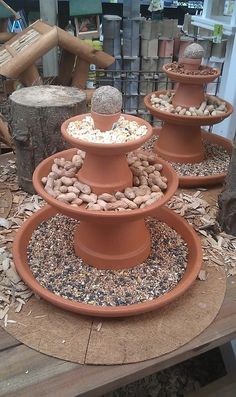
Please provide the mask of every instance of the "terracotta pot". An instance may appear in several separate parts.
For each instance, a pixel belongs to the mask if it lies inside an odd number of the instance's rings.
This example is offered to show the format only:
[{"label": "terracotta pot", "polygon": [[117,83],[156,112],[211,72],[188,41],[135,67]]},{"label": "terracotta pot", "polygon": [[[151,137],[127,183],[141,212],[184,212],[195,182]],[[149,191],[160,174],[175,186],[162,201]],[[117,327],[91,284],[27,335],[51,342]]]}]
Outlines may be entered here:
[{"label": "terracotta pot", "polygon": [[198,275],[202,262],[202,253],[200,240],[191,226],[181,217],[175,213],[164,207],[159,211],[154,211],[152,215],[176,230],[186,242],[188,249],[188,261],[186,270],[182,279],[174,289],[162,296],[151,301],[147,301],[139,304],[134,304],[126,306],[110,307],[96,306],[77,302],[66,299],[56,295],[40,285],[34,277],[28,265],[27,252],[29,241],[34,230],[44,221],[56,215],[57,210],[49,206],[45,206],[30,217],[17,232],[13,245],[13,256],[16,268],[21,277],[25,282],[33,291],[44,299],[60,308],[85,315],[100,317],[123,317],[135,315],[156,310],[173,301],[185,292],[192,284]]},{"label": "terracotta pot", "polygon": [[183,64],[185,69],[188,70],[198,70],[201,64],[202,60],[202,58],[198,59],[184,58],[180,58],[179,61],[179,63]]},{"label": "terracotta pot", "polygon": [[[214,174],[206,176],[179,176],[179,186],[183,188],[187,187],[188,188],[196,187],[201,186],[210,186],[218,184],[223,183],[226,176],[228,172],[223,172],[225,173]],[[211,133],[201,130],[201,138],[211,143],[216,144],[223,147],[227,151],[230,156],[232,155],[232,147],[233,149],[232,143],[230,140],[215,134]],[[161,128],[154,128],[154,134],[159,135],[161,132]]]},{"label": "terracotta pot", "polygon": [[[154,151],[163,158],[169,161],[184,163],[196,163],[201,162],[204,158],[204,149],[202,144],[201,129],[200,125],[209,125],[218,123],[231,114],[234,108],[228,102],[224,101],[226,103],[228,111],[224,114],[219,116],[183,116],[162,111],[152,106],[150,98],[152,94],[148,94],[144,99],[145,105],[153,116],[165,122],[159,133],[160,137],[154,147]],[[158,91],[154,93],[158,96],[167,92],[165,91]],[[191,93],[191,87],[187,88]]]},{"label": "terracotta pot", "polygon": [[81,221],[75,233],[74,240],[75,252],[84,260],[91,265],[100,268],[120,269],[126,267],[131,267],[143,261],[149,255],[150,249],[150,236],[145,225],[144,218],[163,205],[172,197],[178,186],[178,178],[174,170],[168,163],[158,157],[157,161],[163,165],[163,175],[167,177],[168,181],[168,186],[163,197],[149,206],[144,208],[130,211],[119,212],[111,211],[93,211],[87,210],[85,204],[77,208],[58,200],[47,194],[41,182],[42,177],[48,175],[51,169],[54,159],[58,157],[63,157],[69,161],[76,152],[76,149],[70,149],[58,153],[48,158],[39,164],[33,175],[33,182],[35,189],[45,201],[65,215]]},{"label": "terracotta pot", "polygon": [[61,127],[61,131],[64,139],[74,147],[78,148],[86,152],[86,155],[84,163],[78,174],[80,181],[91,186],[93,191],[98,194],[105,192],[112,193],[116,191],[122,190],[129,186],[132,186],[132,174],[127,163],[126,154],[138,148],[152,136],[152,126],[146,121],[137,117],[129,115],[122,115],[129,120],[134,121],[147,127],[147,131],[146,135],[136,140],[124,143],[114,144],[93,143],[84,141],[71,136],[66,132],[68,124],[72,121],[80,121],[91,114],[85,114],[70,118],[63,123]]},{"label": "terracotta pot", "polygon": [[98,129],[103,132],[111,130],[114,123],[116,123],[119,119],[121,115],[121,112],[120,112],[113,114],[102,114],[92,111],[91,112],[91,116],[93,119],[95,128]]},{"label": "terracotta pot", "polygon": [[[204,89],[204,85],[216,79],[220,74],[219,70],[213,75],[186,75],[178,73],[168,70],[169,64],[163,66],[163,70],[171,80],[175,81],[179,83],[176,89],[175,95],[172,102],[174,106],[191,107],[199,107],[204,100],[205,96]],[[186,58],[183,59],[187,62],[189,61],[189,70],[199,69],[199,63],[197,68],[197,60],[193,60]],[[209,67],[205,66],[201,66],[202,69],[210,69]],[[192,69],[190,68],[192,64]]]}]

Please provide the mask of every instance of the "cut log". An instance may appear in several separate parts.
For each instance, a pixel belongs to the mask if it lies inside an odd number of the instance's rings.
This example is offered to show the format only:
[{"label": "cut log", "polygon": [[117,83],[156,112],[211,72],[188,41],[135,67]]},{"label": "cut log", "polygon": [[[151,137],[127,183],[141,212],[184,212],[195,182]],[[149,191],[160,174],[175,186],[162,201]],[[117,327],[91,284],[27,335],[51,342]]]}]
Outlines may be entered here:
[{"label": "cut log", "polygon": [[236,167],[236,136],[235,134],[233,145],[233,150],[231,159],[223,191],[219,196],[218,201],[219,207],[218,220],[223,230],[227,233],[234,235],[236,235],[236,171],[235,173]]},{"label": "cut log", "polygon": [[76,88],[72,87],[54,86],[35,86],[23,88],[14,92],[10,97],[11,109],[11,129],[16,148],[17,168],[19,183],[23,190],[30,193],[34,193],[34,189],[32,183],[32,175],[36,166],[44,159],[51,155],[68,147],[61,136],[60,128],[63,121],[78,114],[86,113],[86,94]]}]

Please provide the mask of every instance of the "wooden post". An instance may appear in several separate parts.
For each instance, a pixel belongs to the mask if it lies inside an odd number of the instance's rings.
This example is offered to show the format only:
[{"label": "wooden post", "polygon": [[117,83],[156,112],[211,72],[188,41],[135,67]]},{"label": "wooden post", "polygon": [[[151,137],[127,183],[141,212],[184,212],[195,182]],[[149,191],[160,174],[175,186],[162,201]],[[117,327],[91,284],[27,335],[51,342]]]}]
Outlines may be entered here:
[{"label": "wooden post", "polygon": [[69,118],[78,114],[86,113],[86,94],[76,88],[48,85],[36,86],[28,87],[17,90],[10,96],[11,110],[11,129],[16,148],[17,168],[19,183],[22,189],[30,193],[34,193],[32,182],[32,175],[36,166],[45,158],[53,154],[66,148],[66,144],[62,138],[60,129],[62,122]]},{"label": "wooden post", "polygon": [[69,33],[58,27],[57,26],[58,36],[58,43],[61,47],[87,61],[88,63],[93,64],[101,68],[106,68],[115,62],[115,58],[108,54],[102,51],[94,49],[93,47],[87,45],[81,40],[77,37],[70,35]]},{"label": "wooden post", "polygon": [[[58,14],[57,5],[57,0],[39,0],[40,6],[40,16],[42,20],[53,26],[53,25],[57,25],[57,12]],[[51,50],[45,55],[43,57],[43,75],[46,77],[57,76],[58,74],[58,51],[57,47],[56,47]]]},{"label": "wooden post", "polygon": [[42,84],[42,80],[38,72],[38,70],[34,63],[32,65],[27,68],[19,77],[20,82],[26,86],[40,85]]},{"label": "wooden post", "polygon": [[235,133],[233,144],[233,150],[231,160],[229,167],[228,172],[225,183],[224,188],[218,199],[219,207],[218,220],[223,230],[227,233],[234,235],[236,235],[236,170],[236,135]]},{"label": "wooden post", "polygon": [[88,75],[89,69],[90,64],[85,60],[78,57],[77,58],[76,63],[73,75],[72,84],[72,86],[76,87],[80,89],[85,89],[86,87],[86,83],[88,79]]},{"label": "wooden post", "polygon": [[71,83],[72,78],[72,74],[75,62],[75,55],[63,49],[62,50],[61,57],[59,66],[58,83],[64,86],[69,86]]}]

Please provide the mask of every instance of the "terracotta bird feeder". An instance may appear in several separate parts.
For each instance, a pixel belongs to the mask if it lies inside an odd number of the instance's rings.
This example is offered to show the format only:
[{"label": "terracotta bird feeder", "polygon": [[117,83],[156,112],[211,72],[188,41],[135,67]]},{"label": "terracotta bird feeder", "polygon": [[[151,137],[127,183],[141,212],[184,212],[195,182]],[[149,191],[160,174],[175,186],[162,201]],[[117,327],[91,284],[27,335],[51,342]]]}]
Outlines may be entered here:
[{"label": "terracotta bird feeder", "polygon": [[[56,154],[46,159],[36,168],[33,178],[34,188],[49,205],[43,208],[31,217],[23,226],[17,234],[13,247],[15,264],[18,272],[27,284],[37,293],[45,299],[58,306],[74,312],[95,316],[118,317],[134,315],[156,309],[175,299],[190,287],[197,276],[201,266],[202,255],[200,242],[196,234],[186,221],[163,206],[174,194],[178,186],[178,178],[175,172],[167,162],[153,155],[152,164],[158,163],[161,170],[162,180],[168,181],[164,192],[159,192],[159,200],[154,199],[150,204],[128,210],[107,211],[91,210],[90,204],[84,203],[79,205],[63,201],[57,196],[50,194],[50,190],[45,190],[43,182],[55,167],[55,159],[58,164],[62,159],[67,163],[76,158],[79,149],[86,153],[83,164],[74,179],[79,181],[73,186],[90,186],[92,190],[90,198],[95,195],[106,194],[109,198],[116,190],[121,196],[125,188],[133,186],[133,178],[126,154],[140,147],[152,134],[152,128],[150,124],[139,118],[124,114],[116,123],[125,122],[146,131],[141,137],[123,142],[104,143],[90,142],[70,134],[70,123],[77,123],[79,131],[88,129],[82,123],[91,122],[91,114],[87,114],[67,120],[62,126],[62,133],[64,138],[75,147]],[[183,277],[174,289],[159,298],[137,304],[116,307],[93,305],[65,299],[60,296],[56,295],[39,284],[30,270],[27,255],[27,248],[33,232],[41,223],[53,217],[58,213],[74,219],[79,223],[75,228],[74,239],[74,253],[86,263],[98,269],[108,269],[115,271],[134,267],[146,260],[150,254],[151,246],[150,232],[145,223],[145,218],[149,216],[156,217],[175,230],[185,240],[188,250],[187,267]],[[121,103],[121,95],[114,91],[113,100],[109,106],[112,116],[120,111]],[[100,107],[101,103],[95,101],[101,96],[98,90],[97,97],[95,92],[91,109],[103,117],[101,111],[106,104]],[[115,133],[115,124],[112,131],[100,131],[97,135],[105,139],[108,133]],[[135,152],[142,156],[146,156],[145,152],[140,150]],[[80,197],[88,197],[82,193]]]},{"label": "terracotta bird feeder", "polygon": [[[201,126],[216,124],[221,122],[232,113],[233,109],[230,103],[220,98],[205,94],[205,85],[214,80],[220,75],[219,71],[215,69],[201,64],[203,54],[203,50],[200,45],[193,43],[185,49],[184,57],[177,63],[167,64],[163,66],[163,70],[171,80],[177,82],[177,87],[175,91],[157,91],[144,97],[144,103],[152,115],[164,122],[162,128],[155,130],[159,136],[157,143],[155,144],[154,151],[163,158],[174,163],[183,163],[190,164],[199,163],[205,159],[205,151],[203,143],[203,139],[209,142],[214,143],[225,148],[230,155],[232,150],[231,142],[212,133],[209,141],[209,134],[204,132],[201,128]],[[226,175],[225,173],[202,177],[192,176],[186,176],[180,177],[180,186],[190,186],[207,185],[222,182]]]}]

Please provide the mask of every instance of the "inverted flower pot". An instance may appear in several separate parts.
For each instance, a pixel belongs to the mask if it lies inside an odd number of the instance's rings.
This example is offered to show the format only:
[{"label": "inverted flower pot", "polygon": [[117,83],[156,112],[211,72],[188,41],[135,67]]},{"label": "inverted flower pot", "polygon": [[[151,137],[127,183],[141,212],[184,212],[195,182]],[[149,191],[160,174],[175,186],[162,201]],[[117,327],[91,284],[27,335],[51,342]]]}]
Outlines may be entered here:
[{"label": "inverted flower pot", "polygon": [[127,163],[126,154],[138,148],[152,136],[152,128],[150,124],[143,119],[130,115],[122,114],[127,120],[134,121],[147,127],[147,133],[143,136],[135,140],[123,143],[109,144],[88,142],[84,140],[75,138],[67,133],[68,124],[73,121],[80,121],[92,114],[88,113],[70,118],[63,123],[61,127],[62,134],[65,140],[71,144],[71,146],[78,148],[86,152],[86,156],[82,167],[77,174],[80,181],[89,185],[96,194],[100,194],[104,192],[111,193],[118,191],[123,190],[127,187],[132,186],[132,174]]},{"label": "inverted flower pot", "polygon": [[17,271],[25,282],[33,291],[44,299],[60,308],[85,315],[100,317],[123,317],[135,315],[158,309],[168,304],[183,294],[192,284],[196,278],[201,267],[202,259],[202,253],[200,240],[191,226],[181,217],[165,207],[158,211],[154,210],[152,215],[172,228],[183,238],[187,245],[188,253],[187,267],[183,277],[174,289],[158,298],[141,303],[124,306],[108,307],[82,303],[63,298],[51,292],[39,284],[33,275],[28,264],[27,254],[28,244],[35,229],[43,222],[49,219],[57,214],[57,210],[49,206],[45,206],[30,217],[19,230],[16,235],[13,246],[13,256]]},{"label": "inverted flower pot", "polygon": [[[80,220],[80,222],[74,236],[74,243],[75,253],[92,266],[99,268],[120,269],[134,266],[143,261],[149,256],[151,244],[150,241],[150,234],[145,225],[144,218],[163,205],[172,197],[178,186],[178,178],[174,170],[168,163],[158,157],[157,162],[163,165],[162,174],[168,179],[168,186],[162,198],[145,208],[119,212],[113,211],[93,211],[86,209],[86,205],[82,205],[77,208],[56,199],[51,196],[44,190],[44,186],[41,182],[42,178],[48,175],[51,169],[54,159],[62,157],[69,161],[76,153],[76,149],[70,149],[58,153],[48,158],[39,164],[33,175],[33,182],[35,189],[43,199],[59,212],[69,217]],[[104,188],[103,192],[107,191]]]},{"label": "inverted flower pot", "polygon": [[[163,70],[171,80],[179,83],[176,90],[175,95],[172,102],[174,106],[191,107],[199,107],[204,100],[205,96],[204,91],[204,85],[215,80],[220,74],[219,70],[213,74],[205,75],[190,75],[182,74],[172,71],[168,70],[169,64],[163,66]],[[197,63],[192,61],[198,61],[200,60],[195,60],[187,59],[188,65],[185,64],[186,70],[196,70]],[[201,66],[201,69],[204,70],[213,69],[206,66]],[[193,69],[186,69],[190,67],[191,65]],[[185,63],[187,58],[184,58]]]},{"label": "inverted flower pot", "polygon": [[[225,101],[228,110],[224,114],[213,116],[190,116],[175,114],[160,110],[152,106],[151,101],[151,95],[156,94],[154,95],[166,94],[167,91],[158,91],[146,96],[144,100],[145,105],[153,116],[156,118],[164,121],[163,126],[159,132],[159,138],[154,147],[154,151],[163,158],[169,161],[181,163],[197,163],[202,161],[205,157],[204,149],[202,141],[201,126],[206,125],[212,125],[221,122],[231,114],[233,110],[232,106],[229,102]],[[189,86],[189,92],[191,92],[191,86]]]}]

